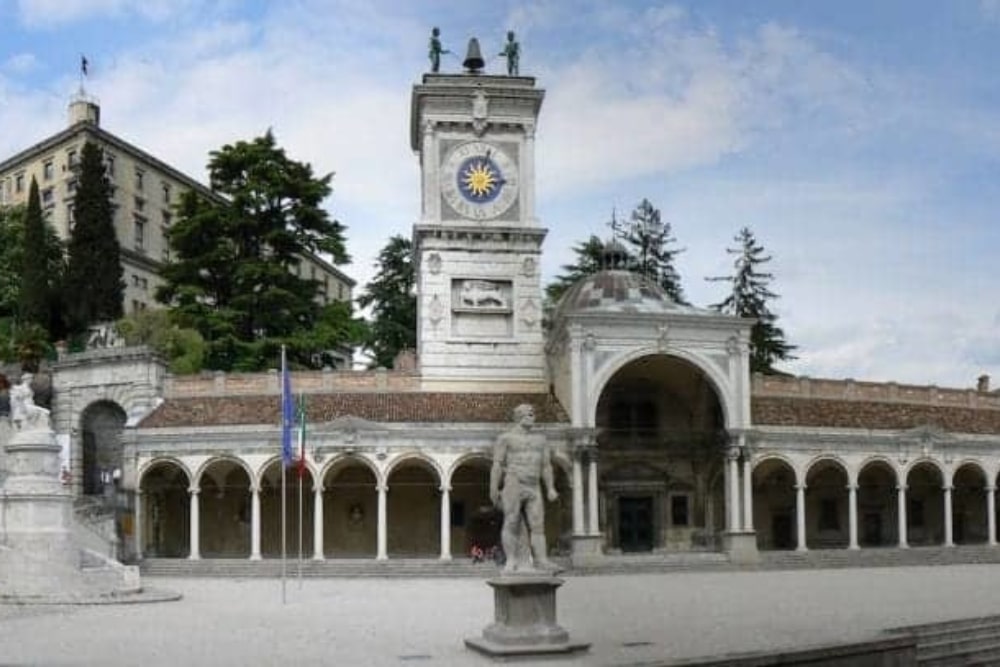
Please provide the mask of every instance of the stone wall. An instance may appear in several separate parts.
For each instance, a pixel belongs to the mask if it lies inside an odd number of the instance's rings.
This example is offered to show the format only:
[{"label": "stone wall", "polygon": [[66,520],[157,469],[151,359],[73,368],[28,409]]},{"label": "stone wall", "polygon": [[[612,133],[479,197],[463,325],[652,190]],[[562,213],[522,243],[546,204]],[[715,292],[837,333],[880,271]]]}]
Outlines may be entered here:
[{"label": "stone wall", "polygon": [[[280,373],[276,370],[263,373],[239,373],[207,372],[196,375],[177,376],[167,375],[163,389],[165,398],[190,398],[206,396],[280,395]],[[292,384],[294,393],[354,392],[374,391],[419,391],[419,376],[413,371],[388,371],[379,369],[371,371],[296,371],[292,373]]]}]

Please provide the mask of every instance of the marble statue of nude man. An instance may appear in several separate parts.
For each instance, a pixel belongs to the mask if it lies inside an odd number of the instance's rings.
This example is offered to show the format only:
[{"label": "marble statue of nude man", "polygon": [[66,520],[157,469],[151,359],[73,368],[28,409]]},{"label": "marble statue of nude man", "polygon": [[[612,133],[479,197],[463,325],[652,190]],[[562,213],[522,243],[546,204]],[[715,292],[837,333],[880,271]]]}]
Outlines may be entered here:
[{"label": "marble statue of nude man", "polygon": [[[541,486],[544,482],[547,500],[555,501],[558,497],[554,484],[551,454],[544,435],[530,432],[535,420],[534,409],[530,404],[521,404],[514,409],[514,426],[499,436],[495,444],[490,479],[490,492],[493,503],[503,511],[501,542],[507,558],[504,572],[535,569],[554,571],[559,569],[547,557],[544,523],[544,502]],[[525,530],[530,544],[530,556],[520,546]]]}]

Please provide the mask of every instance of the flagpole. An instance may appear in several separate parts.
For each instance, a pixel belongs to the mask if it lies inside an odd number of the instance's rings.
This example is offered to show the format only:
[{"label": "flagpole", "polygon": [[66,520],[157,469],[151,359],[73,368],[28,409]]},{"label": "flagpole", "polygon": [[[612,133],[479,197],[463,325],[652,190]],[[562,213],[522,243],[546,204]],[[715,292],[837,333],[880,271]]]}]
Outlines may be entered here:
[{"label": "flagpole", "polygon": [[290,399],[286,394],[288,390],[286,348],[282,344],[281,353],[282,379],[282,447],[281,470],[281,557],[282,561],[281,574],[282,603],[286,604],[286,578],[287,572],[286,553],[287,549],[286,538],[287,533],[286,518],[286,463],[285,441],[288,428],[287,419],[287,403]]},{"label": "flagpole", "polygon": [[[300,590],[302,586],[302,562],[303,540],[303,486],[304,476],[302,468],[301,470],[302,463],[300,463],[300,468],[298,474],[299,497],[298,516],[298,582]],[[304,455],[300,446],[300,456]]]}]

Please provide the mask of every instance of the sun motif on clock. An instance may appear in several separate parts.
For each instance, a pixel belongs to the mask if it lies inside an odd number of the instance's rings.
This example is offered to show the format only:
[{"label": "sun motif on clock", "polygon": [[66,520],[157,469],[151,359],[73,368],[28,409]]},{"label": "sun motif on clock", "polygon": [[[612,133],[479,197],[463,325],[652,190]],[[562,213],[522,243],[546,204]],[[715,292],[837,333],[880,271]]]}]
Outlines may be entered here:
[{"label": "sun motif on clock", "polygon": [[499,193],[503,180],[498,168],[487,156],[470,158],[464,161],[458,172],[459,188],[464,196],[475,202],[484,202],[492,200]]},{"label": "sun motif on clock", "polygon": [[518,197],[518,171],[516,162],[508,154],[503,145],[482,141],[471,141],[458,144],[445,157],[442,164],[442,172],[447,175],[441,182],[441,194],[452,210],[464,219],[485,220],[495,218],[508,210]]}]

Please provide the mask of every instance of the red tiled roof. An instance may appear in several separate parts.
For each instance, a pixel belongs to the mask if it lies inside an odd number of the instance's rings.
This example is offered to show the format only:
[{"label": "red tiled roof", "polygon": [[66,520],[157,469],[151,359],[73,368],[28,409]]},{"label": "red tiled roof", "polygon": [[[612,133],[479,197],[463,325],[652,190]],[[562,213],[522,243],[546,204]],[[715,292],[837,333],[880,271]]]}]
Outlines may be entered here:
[{"label": "red tiled roof", "polygon": [[[531,403],[535,409],[537,423],[568,423],[568,416],[552,394],[512,393],[379,392],[337,393],[311,394],[307,396],[307,417],[310,422],[324,422],[350,415],[375,422],[466,423],[503,423],[512,421],[513,408],[522,403]],[[255,395],[251,396],[201,397],[168,399],[141,422],[140,428],[276,424],[280,422],[279,398],[275,395]]]}]

